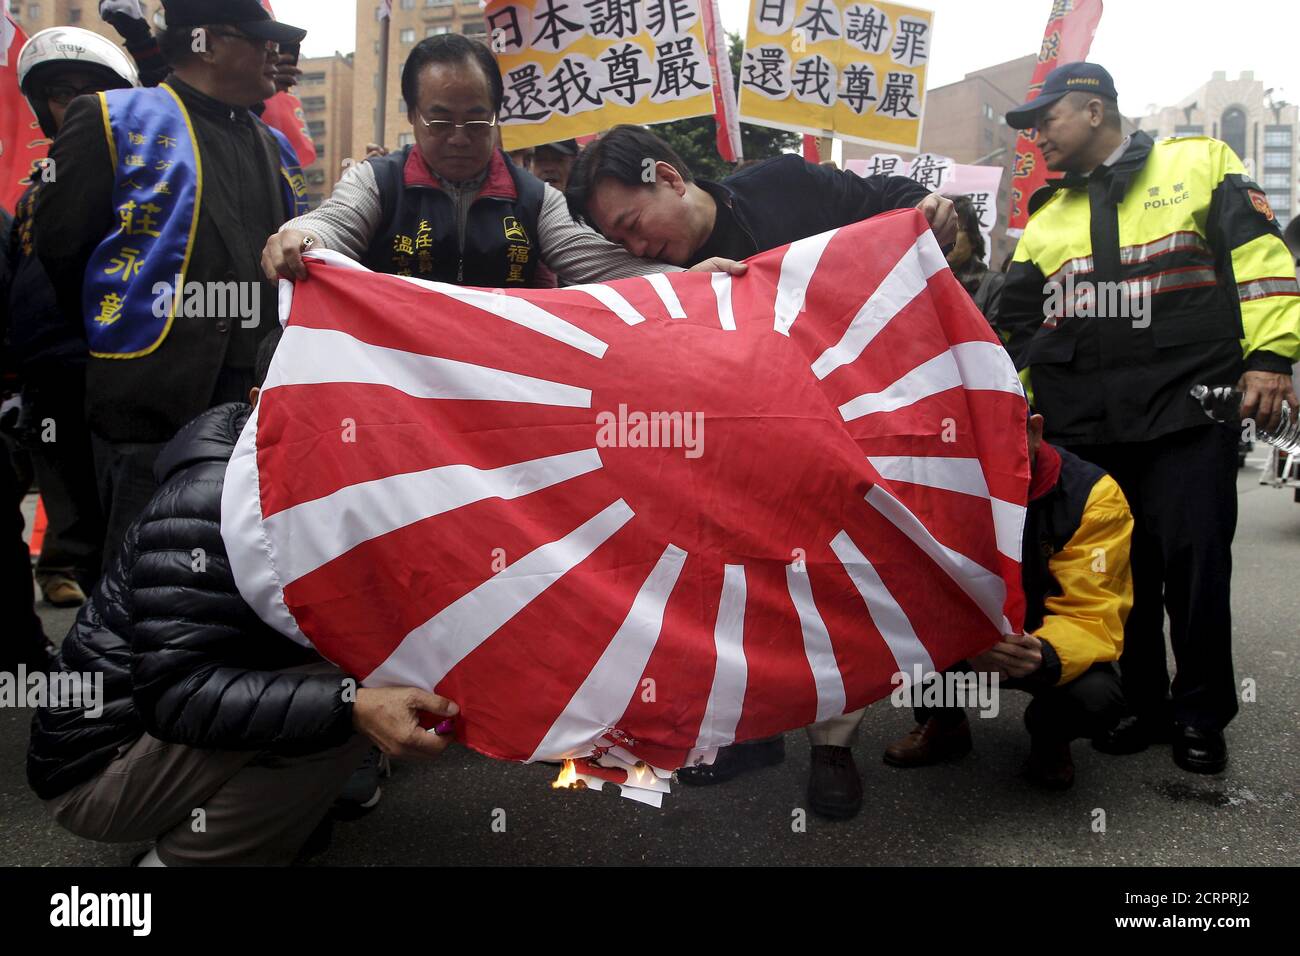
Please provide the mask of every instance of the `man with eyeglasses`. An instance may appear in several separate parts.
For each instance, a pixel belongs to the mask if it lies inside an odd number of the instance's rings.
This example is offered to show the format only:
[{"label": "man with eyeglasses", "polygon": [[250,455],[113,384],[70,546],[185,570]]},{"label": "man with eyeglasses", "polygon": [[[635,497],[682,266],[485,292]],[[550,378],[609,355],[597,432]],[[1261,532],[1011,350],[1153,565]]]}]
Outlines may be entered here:
[{"label": "man with eyeglasses", "polygon": [[164,444],[198,412],[248,394],[257,347],[276,315],[276,289],[261,280],[260,255],[265,236],[304,208],[305,189],[292,148],[249,110],[275,93],[280,44],[300,43],[305,31],[274,21],[257,0],[163,0],[167,24],[157,41],[173,70],[160,87],[74,98],[50,154],[58,175],[41,189],[36,206],[36,251],[58,291],[61,310],[81,318],[90,356],[87,372],[87,417],[95,449],[95,472],[108,524],[104,553],[111,557],[156,486],[152,465]]},{"label": "man with eyeglasses", "polygon": [[[515,165],[497,144],[497,124],[504,90],[498,67],[488,47],[456,33],[428,37],[414,47],[403,69],[401,84],[415,143],[384,156],[373,156],[348,170],[325,203],[310,213],[291,221],[267,241],[262,260],[267,277],[307,278],[302,253],[313,247],[339,251],[380,272],[464,285],[498,288],[520,288],[540,285],[547,269],[565,283],[595,282],[665,271],[666,265],[639,259],[571,219],[561,193]],[[696,268],[741,270],[745,267],[712,260]]]}]

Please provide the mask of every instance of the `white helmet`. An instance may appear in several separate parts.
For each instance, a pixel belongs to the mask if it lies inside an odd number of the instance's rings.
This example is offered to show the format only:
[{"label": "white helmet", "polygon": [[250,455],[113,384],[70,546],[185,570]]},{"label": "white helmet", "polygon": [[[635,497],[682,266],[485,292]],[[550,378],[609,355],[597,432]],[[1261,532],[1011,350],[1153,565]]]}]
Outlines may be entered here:
[{"label": "white helmet", "polygon": [[39,119],[48,136],[53,134],[46,128],[49,116],[48,105],[43,96],[37,95],[41,77],[58,67],[79,69],[102,75],[105,81],[105,89],[140,86],[138,72],[131,58],[115,43],[89,30],[73,27],[53,27],[35,33],[22,48],[17,61],[17,76],[21,90]]}]

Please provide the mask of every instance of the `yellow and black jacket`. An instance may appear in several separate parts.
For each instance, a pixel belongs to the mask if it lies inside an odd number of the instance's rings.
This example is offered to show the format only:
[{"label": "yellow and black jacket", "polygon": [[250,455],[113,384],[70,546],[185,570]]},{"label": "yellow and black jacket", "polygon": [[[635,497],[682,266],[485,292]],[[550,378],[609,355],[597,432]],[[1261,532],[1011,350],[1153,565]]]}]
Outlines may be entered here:
[{"label": "yellow and black jacket", "polygon": [[1025,682],[1050,686],[1067,684],[1097,663],[1117,660],[1122,650],[1124,627],[1133,599],[1129,554],[1133,521],[1126,499],[1115,481],[1098,467],[1064,450],[1043,444],[1035,471],[1051,456],[1060,455],[1059,478],[1040,494],[1030,496],[1023,539],[1022,576],[1027,604],[1024,631],[1043,640],[1043,666]]},{"label": "yellow and black jacket", "polygon": [[[1019,368],[1029,368],[1035,403],[1046,419],[1052,441],[1065,445],[1142,441],[1206,422],[1202,410],[1187,394],[1193,384],[1233,384],[1246,369],[1289,373],[1300,352],[1300,293],[1289,254],[1263,191],[1248,179],[1242,164],[1226,144],[1204,136],[1154,141],[1139,131],[1116,162],[1087,176],[1072,174],[1051,182],[1032,198],[1030,219],[1019,243],[1002,295],[999,327]],[[1101,281],[1136,295],[1147,289],[1145,316],[1129,301],[1097,294],[1093,304],[1112,308],[1106,317],[1081,317],[1086,308],[1066,308],[1067,292],[1080,294]]]}]

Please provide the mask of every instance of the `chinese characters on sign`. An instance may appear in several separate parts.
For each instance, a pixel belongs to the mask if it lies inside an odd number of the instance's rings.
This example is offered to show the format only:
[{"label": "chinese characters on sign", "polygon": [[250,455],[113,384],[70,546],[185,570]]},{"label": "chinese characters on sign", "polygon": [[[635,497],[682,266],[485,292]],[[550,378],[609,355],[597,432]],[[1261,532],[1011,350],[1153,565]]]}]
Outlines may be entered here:
[{"label": "chinese characters on sign", "polygon": [[740,111],[742,120],[814,135],[830,135],[871,145],[916,149],[919,143],[925,93],[927,65],[932,45],[933,16],[928,11],[886,3],[869,3],[858,0],[751,0],[749,28],[742,62]]},{"label": "chinese characters on sign", "polygon": [[498,59],[504,84],[504,99],[501,117],[503,145],[512,150],[601,131],[619,123],[654,123],[710,114],[714,111],[712,75],[706,48],[699,0],[492,0],[486,8],[487,39]]},{"label": "chinese characters on sign", "polygon": [[849,159],[845,165],[848,170],[865,177],[878,174],[904,176],[913,179],[930,190],[950,197],[963,196],[969,197],[979,217],[980,231],[984,237],[986,249],[992,249],[991,234],[997,222],[997,204],[1003,169],[999,166],[966,165],[956,163],[949,157],[926,153],[921,154],[910,160],[892,153],[877,153],[865,159]]}]

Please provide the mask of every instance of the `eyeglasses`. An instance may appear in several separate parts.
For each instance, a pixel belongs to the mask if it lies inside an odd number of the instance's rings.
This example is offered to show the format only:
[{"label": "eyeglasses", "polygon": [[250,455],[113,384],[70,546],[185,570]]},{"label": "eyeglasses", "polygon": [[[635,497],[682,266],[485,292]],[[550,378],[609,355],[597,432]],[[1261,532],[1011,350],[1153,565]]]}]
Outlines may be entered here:
[{"label": "eyeglasses", "polygon": [[274,41],[265,40],[253,37],[238,31],[229,31],[231,32],[213,30],[209,28],[207,31],[210,35],[245,41],[255,47],[265,50],[270,50],[275,52],[279,52],[279,45]]},{"label": "eyeglasses", "polygon": [[60,106],[66,106],[78,96],[94,94],[101,91],[101,86],[93,85],[82,87],[77,87],[66,84],[52,84],[45,87],[46,98]]},{"label": "eyeglasses", "polygon": [[429,130],[431,135],[442,137],[450,136],[453,130],[464,130],[470,136],[480,136],[487,135],[490,130],[497,125],[497,117],[495,113],[490,120],[473,120],[458,124],[450,120],[427,120],[417,112],[421,121]]}]

